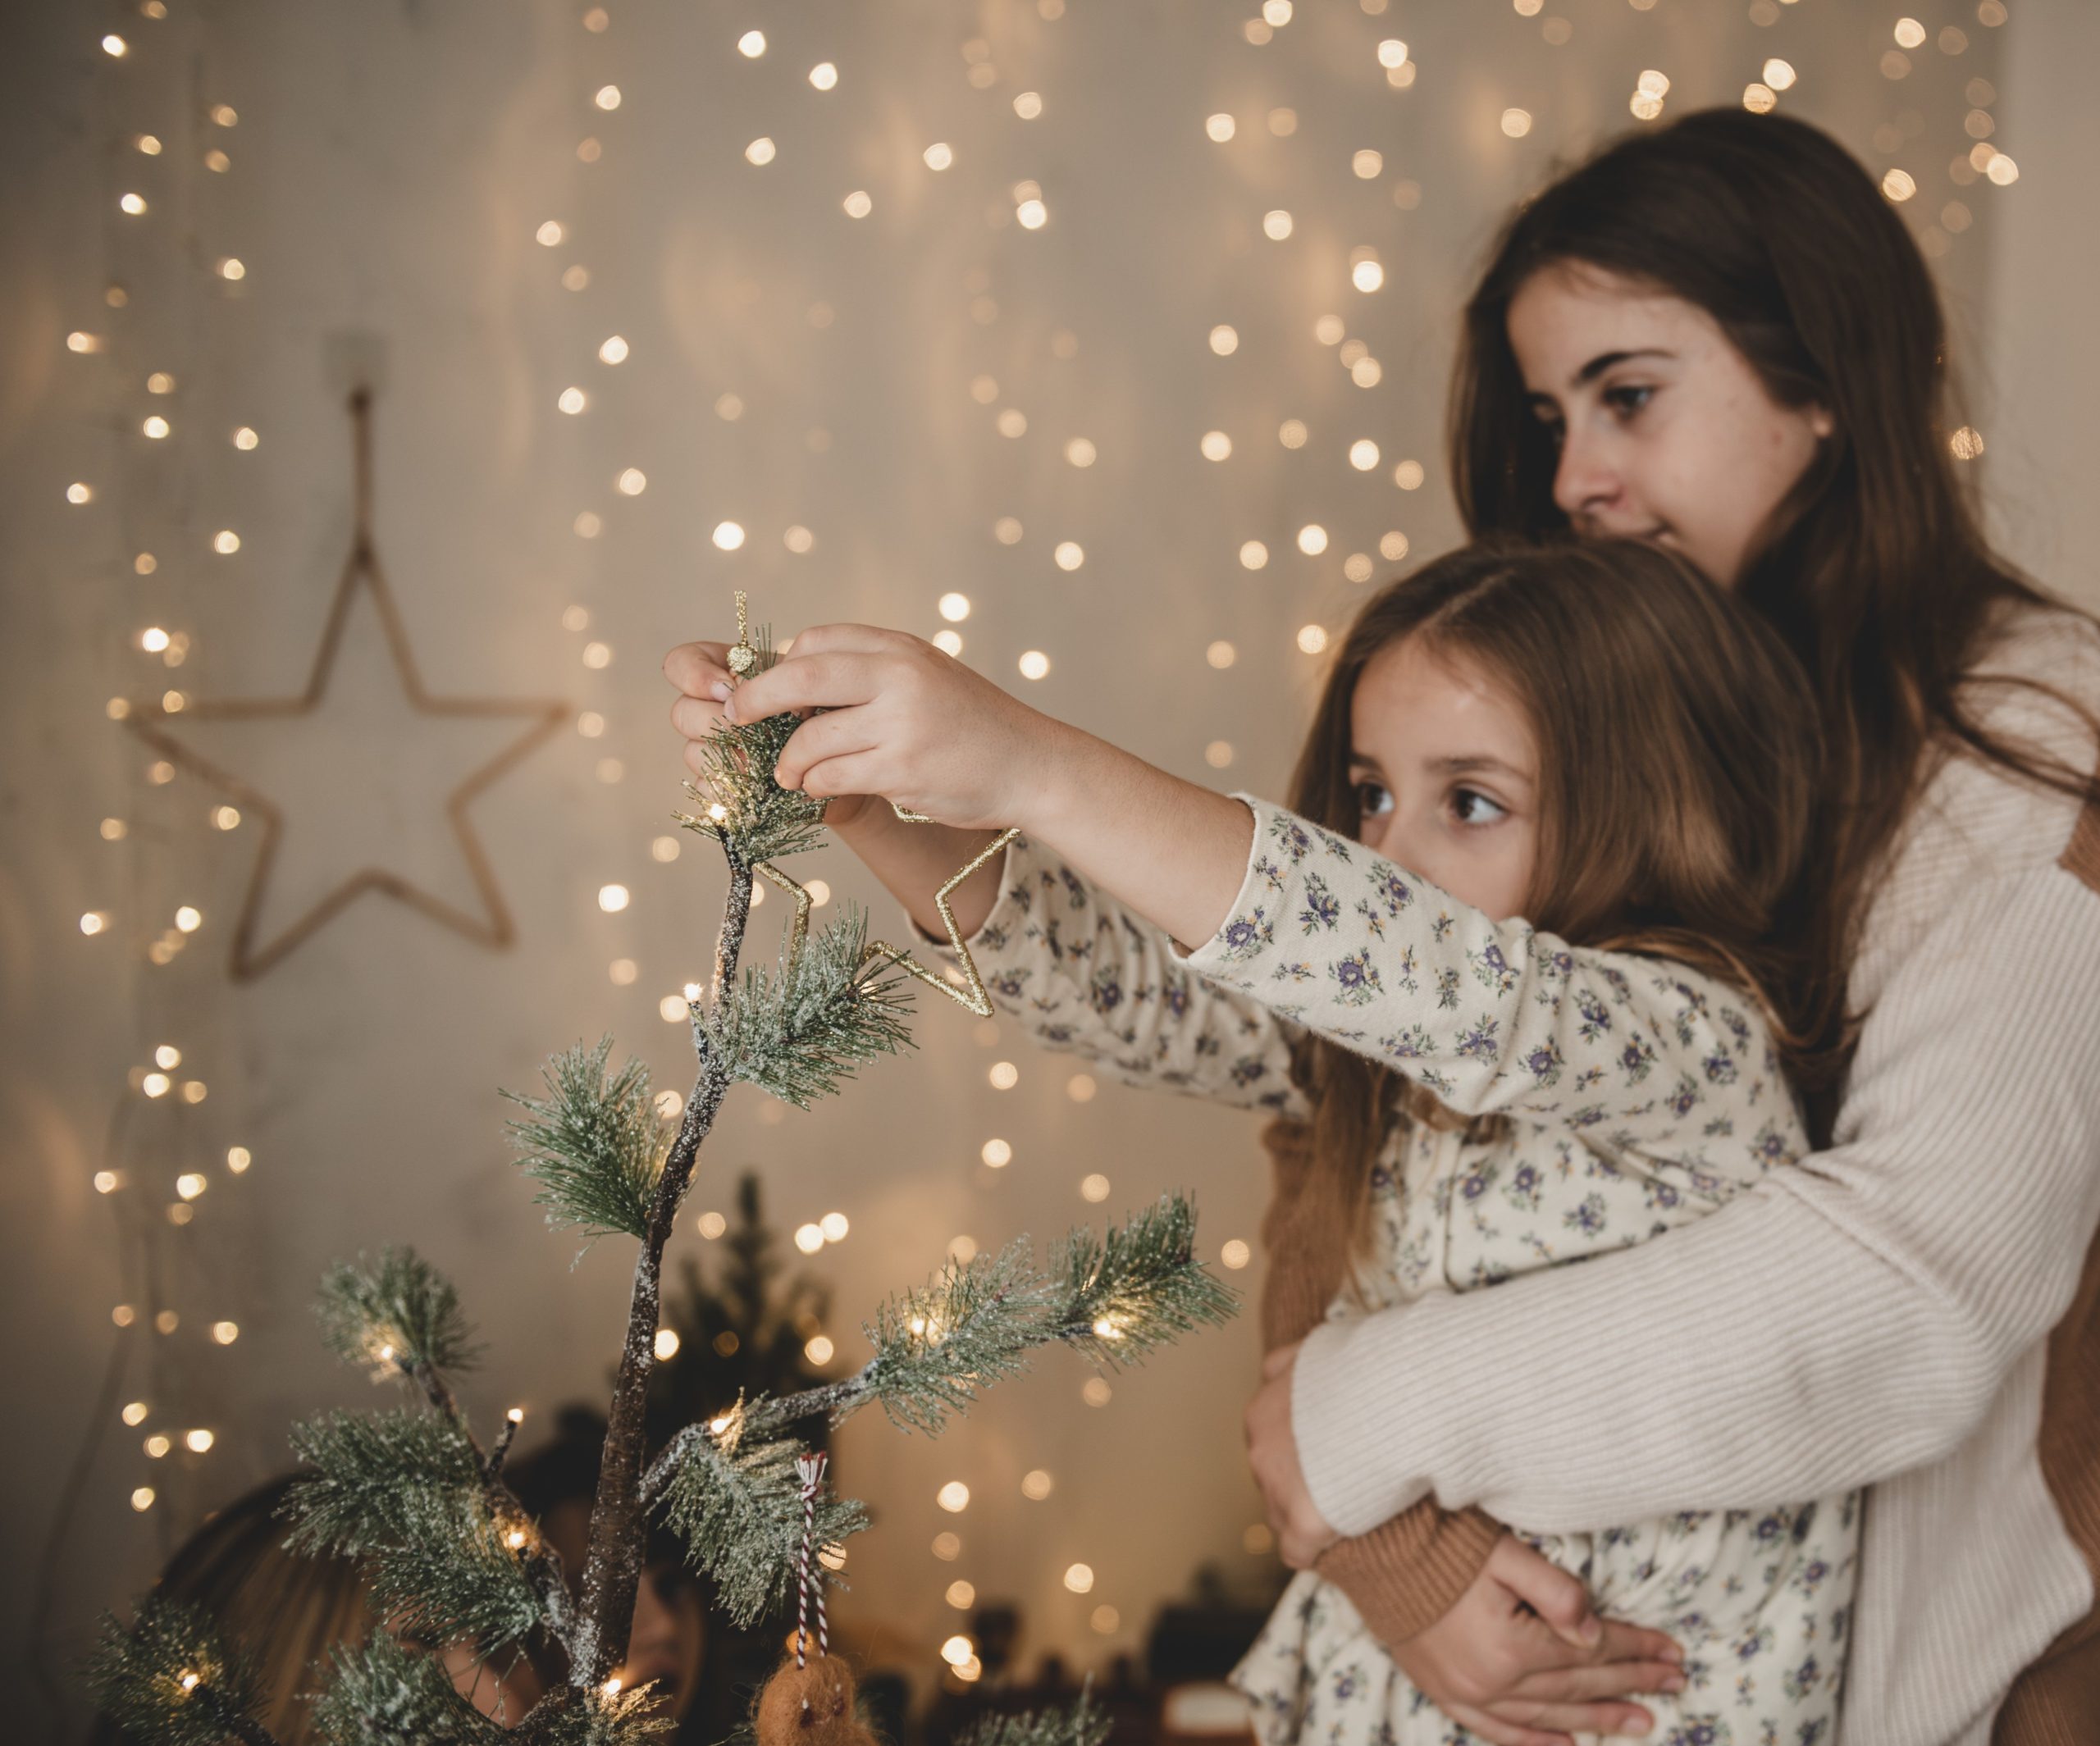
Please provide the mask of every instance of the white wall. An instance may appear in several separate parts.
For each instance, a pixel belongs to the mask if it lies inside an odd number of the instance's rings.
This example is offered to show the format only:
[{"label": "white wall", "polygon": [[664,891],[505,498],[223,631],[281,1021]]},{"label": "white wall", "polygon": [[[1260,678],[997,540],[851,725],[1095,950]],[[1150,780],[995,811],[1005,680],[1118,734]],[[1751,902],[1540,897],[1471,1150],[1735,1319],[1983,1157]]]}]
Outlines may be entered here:
[{"label": "white wall", "polygon": [[[1671,111],[1732,100],[1769,55],[1801,77],[1785,101],[1919,179],[1920,226],[1959,192],[1976,221],[1938,262],[1979,330],[2012,340],[1986,422],[1991,475],[2070,581],[2095,509],[2078,486],[2093,20],[2063,0],[1884,78],[1892,11],[1303,5],[1271,43],[1240,33],[1251,8],[1075,1],[1063,17],[1025,5],[617,6],[594,34],[555,0],[456,0],[445,7],[175,0],[163,22],[112,7],[14,9],[1,88],[6,1634],[57,1671],[199,1511],[283,1461],[292,1416],[360,1388],[320,1354],[304,1310],[330,1257],[410,1237],[456,1277],[492,1341],[474,1406],[596,1393],[614,1354],[628,1262],[608,1243],[574,1271],[509,1172],[497,1087],[608,1029],[681,1083],[688,1054],[660,996],[697,973],[719,880],[702,854],[649,857],[679,797],[657,668],[669,642],[725,624],[732,588],[781,627],[852,615],[932,631],[938,596],[968,593],[966,658],[1013,679],[1029,648],[1054,660],[1031,695],[1184,773],[1281,786],[1317,664],[1294,643],[1358,591],[1342,572],[1399,531],[1433,552],[1455,536],[1438,445],[1455,308],[1506,203],[1624,124],[1636,75],[1673,80]],[[517,949],[499,955],[365,898],[258,983],[223,969],[257,822],[212,829],[205,785],[158,783],[104,703],[179,687],[199,697],[282,695],[304,683],[348,532],[345,359],[378,360],[378,540],[426,683],[435,691],[564,698],[602,738],[565,733],[507,776],[471,814],[516,913]],[[1055,1354],[934,1446],[857,1424],[842,1478],[879,1507],[838,1612],[929,1668],[949,1580],[1024,1604],[1025,1651],[1085,1663],[1134,1643],[1200,1560],[1247,1584],[1267,1563],[1240,1549],[1259,1509],[1239,1454],[1251,1317],[1122,1379],[1101,1410],[1080,1404],[1082,1370]],[[854,1234],[818,1263],[836,1286],[841,1347],[885,1292],[935,1265],[952,1235],[1047,1237],[1179,1183],[1197,1189],[1206,1246],[1250,1238],[1265,1197],[1253,1126],[1110,1086],[1081,1105],[1066,1064],[949,1009],[929,1011],[915,1055],[808,1117],[739,1093],[705,1155],[696,1210],[748,1164],[788,1224],[836,1207]],[[486,742],[395,712],[367,618],[346,654],[366,688],[297,732],[195,734],[291,818],[267,927],[294,917],[334,872],[375,856],[471,897],[436,803]],[[1965,82],[1997,82],[2011,189],[1949,186]],[[122,1402],[218,1434],[209,1456],[149,1462]],[[162,1042],[211,1094],[191,1110],[128,1089]],[[43,1601],[35,1566],[91,1427],[99,1435]],[[1383,363],[1363,390],[1312,335],[1338,312]],[[960,1477],[963,1560],[928,1553],[943,1481]],[[184,1322],[119,1333],[145,1267]],[[179,904],[203,928],[165,967],[146,962]],[[194,640],[171,670],[135,644],[149,624]],[[166,1223],[175,1175],[212,1184],[180,1230]],[[1399,35],[1421,69],[1393,89],[1375,57]],[[1050,221],[1013,222],[1014,185],[1040,183]],[[1367,244],[1385,289],[1350,288],[1349,251]],[[1059,1479],[1047,1502],[1018,1502],[1021,1471]],[[842,859],[823,870],[842,895],[873,895]],[[1418,459],[1427,482],[1398,490],[1393,465]]]}]

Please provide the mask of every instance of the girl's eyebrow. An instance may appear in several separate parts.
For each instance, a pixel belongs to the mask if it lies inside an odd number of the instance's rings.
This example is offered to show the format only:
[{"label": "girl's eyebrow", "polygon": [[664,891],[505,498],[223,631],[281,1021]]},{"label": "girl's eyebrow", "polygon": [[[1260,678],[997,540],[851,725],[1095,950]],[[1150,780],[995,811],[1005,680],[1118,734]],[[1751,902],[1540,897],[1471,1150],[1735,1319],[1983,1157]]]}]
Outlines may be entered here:
[{"label": "girl's eyebrow", "polygon": [[1349,754],[1348,765],[1350,769],[1362,768],[1382,774],[1382,768],[1376,758],[1369,754],[1352,749]]},{"label": "girl's eyebrow", "polygon": [[1449,756],[1431,761],[1431,768],[1441,775],[1455,776],[1494,772],[1527,784],[1534,779],[1529,773],[1491,754],[1484,753]]}]

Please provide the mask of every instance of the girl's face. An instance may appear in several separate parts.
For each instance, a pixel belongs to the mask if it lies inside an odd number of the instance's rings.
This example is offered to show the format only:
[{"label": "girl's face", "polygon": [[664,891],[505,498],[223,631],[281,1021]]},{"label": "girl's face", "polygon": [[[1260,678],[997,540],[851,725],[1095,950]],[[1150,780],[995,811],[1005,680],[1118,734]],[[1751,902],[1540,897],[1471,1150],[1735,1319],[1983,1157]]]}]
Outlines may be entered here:
[{"label": "girl's face", "polygon": [[1358,838],[1368,847],[1500,921],[1519,914],[1532,883],[1537,844],[1538,754],[1528,714],[1499,682],[1465,658],[1432,650],[1414,636],[1381,650],[1361,673],[1352,700],[1350,777],[1359,799]]},{"label": "girl's face", "polygon": [[1790,408],[1774,400],[1750,364],[1703,308],[1596,267],[1566,262],[1535,272],[1509,303],[1507,334],[1536,415],[1554,430],[1560,446],[1554,498],[1580,534],[1644,539],[1679,552],[1724,587],[1737,582],[1772,515],[1834,427],[1828,411],[1818,404]]}]

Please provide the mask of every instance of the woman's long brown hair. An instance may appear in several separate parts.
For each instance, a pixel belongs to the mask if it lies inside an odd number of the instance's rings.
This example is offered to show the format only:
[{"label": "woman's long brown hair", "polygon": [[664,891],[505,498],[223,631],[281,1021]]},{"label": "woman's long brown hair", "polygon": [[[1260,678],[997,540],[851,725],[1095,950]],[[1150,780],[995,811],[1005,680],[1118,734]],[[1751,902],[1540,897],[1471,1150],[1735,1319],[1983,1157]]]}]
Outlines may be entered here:
[{"label": "woman's long brown hair", "polygon": [[[1291,786],[1291,809],[1345,837],[1360,832],[1360,801],[1350,777],[1354,696],[1367,667],[1404,641],[1463,663],[1500,686],[1526,712],[1539,757],[1537,852],[1523,917],[1575,945],[1669,955],[1739,986],[1769,1014],[1783,1054],[1798,1067],[1801,975],[1779,919],[1809,843],[1819,759],[1815,700],[1799,665],[1769,623],[1668,552],[1628,541],[1532,543],[1506,539],[1477,541],[1388,586],[1364,605],[1332,665]],[[1360,1214],[1369,1190],[1368,1164],[1404,1087],[1390,1069],[1317,1037],[1297,1048],[1293,1071],[1312,1105],[1314,1165],[1340,1203]],[[1405,1105],[1414,1119],[1439,1120],[1434,1102],[1416,1095]]]},{"label": "woman's long brown hair", "polygon": [[[281,1509],[295,1476],[288,1474],[263,1484],[211,1516],[173,1555],[154,1586],[156,1596],[189,1603],[204,1611],[254,1667],[265,1704],[260,1719],[285,1746],[310,1746],[317,1740],[308,1697],[331,1650],[356,1648],[372,1635],[373,1623],[361,1567],[353,1560],[295,1554],[284,1548],[287,1531]],[[104,1720],[91,1735],[90,1746],[130,1746],[132,1737]]]},{"label": "woman's long brown hair", "polygon": [[1945,323],[1931,277],[1908,231],[1862,166],[1832,139],[1804,122],[1732,109],[1702,112],[1614,144],[1519,208],[1508,222],[1468,308],[1450,411],[1449,449],[1459,507],[1471,532],[1550,536],[1569,525],[1552,497],[1557,456],[1551,435],[1532,411],[1506,331],[1509,303],[1536,272],[1570,263],[1602,270],[1693,303],[1712,317],[1781,405],[1828,408],[1837,429],[1785,500],[1736,584],[1740,596],[1779,630],[1812,680],[1824,723],[1828,768],[1806,885],[1785,923],[1801,935],[1805,1031],[1816,1044],[1811,1101],[1827,1115],[1848,1057],[1857,1017],[1847,1010],[1846,981],[1862,919],[1880,872],[1938,751],[1965,749],[2015,775],[2072,796],[2100,800],[2100,778],[1984,730],[1968,677],[2011,609],[2061,605],[1992,553],[1959,477],[1951,443]]}]

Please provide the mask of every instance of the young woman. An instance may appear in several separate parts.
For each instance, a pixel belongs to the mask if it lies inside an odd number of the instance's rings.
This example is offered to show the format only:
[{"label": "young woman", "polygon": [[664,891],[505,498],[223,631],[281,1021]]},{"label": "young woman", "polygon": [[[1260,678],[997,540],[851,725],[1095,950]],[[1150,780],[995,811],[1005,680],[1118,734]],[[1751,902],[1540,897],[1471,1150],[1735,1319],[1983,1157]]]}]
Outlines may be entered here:
[{"label": "young woman", "polygon": [[[1680,551],[1778,627],[1815,686],[1829,761],[1806,890],[1787,926],[1810,955],[1801,989],[1819,1037],[1849,1059],[1828,1147],[1665,1242],[1324,1328],[1277,1361],[1249,1411],[1249,1447],[1287,1557],[1300,1566],[1400,1512],[1434,1557],[1387,1561],[1429,1623],[1389,1647],[1417,1684],[1488,1739],[1544,1746],[1570,1730],[1623,1731],[1640,1712],[1612,1699],[1651,1686],[1650,1645],[1565,1646],[1587,1622],[1560,1597],[1548,1632],[1509,1602],[1536,1576],[1492,1519],[1576,1530],[1663,1512],[1870,1487],[1841,1737],[1852,1746],[2069,1743],[2100,1737],[2100,1266],[2090,1263],[2100,1194],[2100,636],[1993,556],[1964,500],[1947,445],[1944,326],[1923,260],[1862,168],[1825,135],[1783,118],[1713,111],[1623,141],[1549,189],[1513,217],[1472,303],[1454,399],[1453,473],[1472,530],[1641,537]],[[938,691],[943,744],[997,741],[1025,769],[1055,731],[988,686],[958,686],[931,651],[867,650],[846,627],[806,635],[773,676],[769,707],[825,707],[792,744],[782,771],[818,793],[898,797],[964,826],[990,826],[964,785],[897,794],[870,745],[933,755],[892,714]],[[1228,915],[1246,864],[1244,809],[1102,747],[1060,846],[1078,869],[1180,940],[1203,941]],[[841,829],[894,889],[929,891],[982,835],[896,826],[882,807],[845,807]],[[720,650],[696,644],[669,658],[682,732],[709,732]],[[982,924],[1000,890],[992,868],[956,905],[965,926]],[[1117,840],[1113,857],[1071,847],[1092,823]],[[1171,874],[1116,886],[1116,868],[1143,864]]]}]

